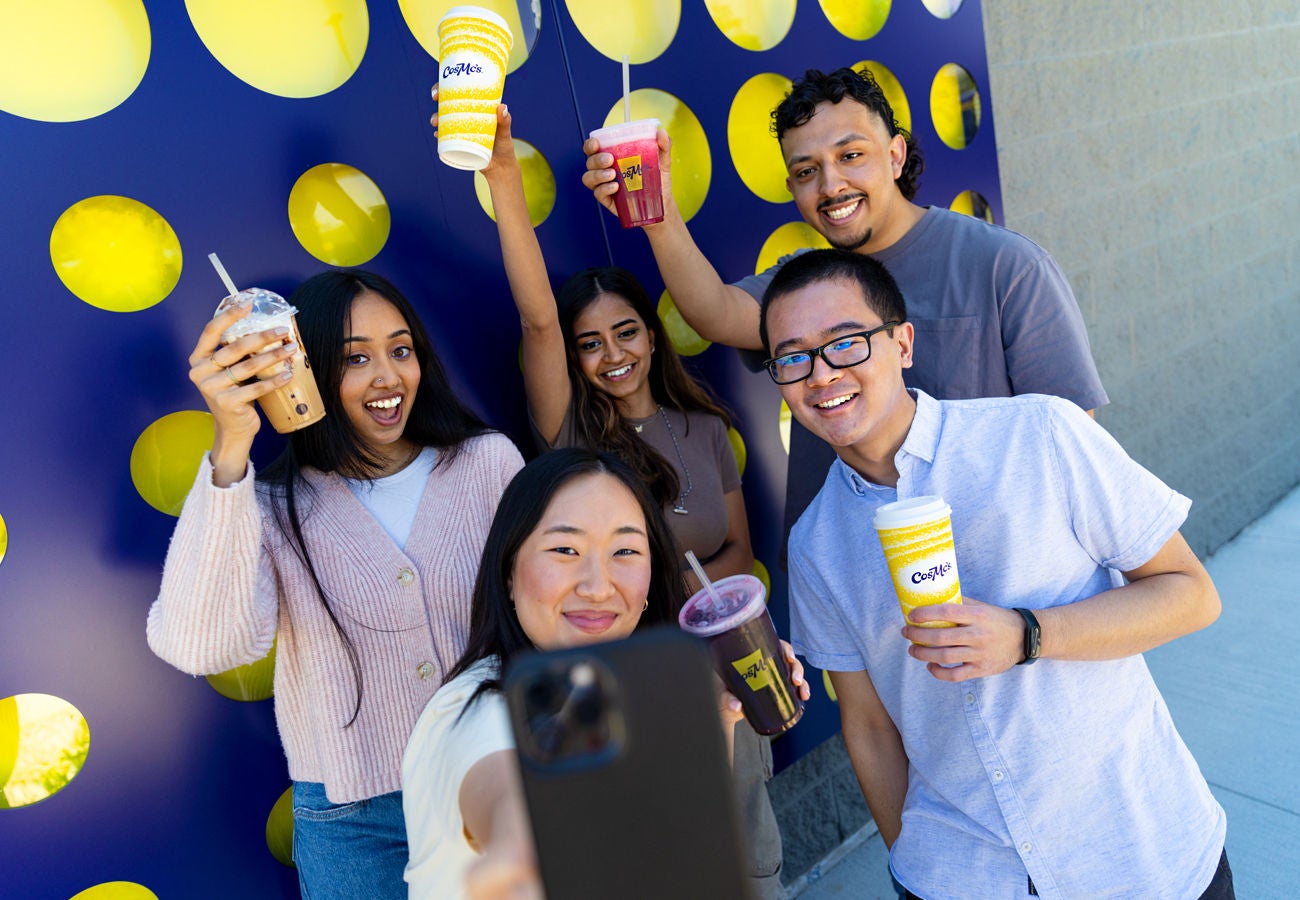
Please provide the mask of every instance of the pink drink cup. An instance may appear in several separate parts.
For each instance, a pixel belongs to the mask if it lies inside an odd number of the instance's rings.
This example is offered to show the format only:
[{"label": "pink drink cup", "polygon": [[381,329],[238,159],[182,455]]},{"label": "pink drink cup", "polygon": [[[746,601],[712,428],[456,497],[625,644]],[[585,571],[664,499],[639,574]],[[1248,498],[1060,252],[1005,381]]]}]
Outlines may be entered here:
[{"label": "pink drink cup", "polygon": [[624,229],[662,222],[664,216],[661,176],[657,138],[658,119],[645,119],[627,123],[620,123],[593,131],[589,136],[596,139],[602,152],[610,152],[614,157],[614,165],[619,177],[615,202],[621,224]]},{"label": "pink drink cup", "polygon": [[804,702],[791,681],[791,674],[765,603],[765,590],[761,581],[752,575],[742,574],[720,579],[712,584],[722,601],[720,609],[706,590],[699,591],[688,600],[679,615],[679,625],[687,632],[702,638],[707,642],[717,671],[729,689],[741,702],[746,717],[758,734],[773,735],[784,733],[798,722],[804,712]]}]

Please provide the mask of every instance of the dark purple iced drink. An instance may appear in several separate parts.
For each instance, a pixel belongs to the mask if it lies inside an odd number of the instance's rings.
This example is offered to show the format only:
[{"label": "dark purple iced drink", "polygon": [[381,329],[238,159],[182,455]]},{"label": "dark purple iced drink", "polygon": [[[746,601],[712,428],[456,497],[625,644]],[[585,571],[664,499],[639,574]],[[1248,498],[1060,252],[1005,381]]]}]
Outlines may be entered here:
[{"label": "dark purple iced drink", "polygon": [[746,717],[757,733],[765,735],[779,735],[794,726],[803,714],[804,704],[791,682],[790,669],[782,654],[777,635],[765,605],[765,588],[755,576],[742,574],[720,579],[712,584],[721,602],[716,602],[706,589],[699,591],[688,600],[679,615],[679,624],[686,631],[707,640],[717,670],[729,689],[741,702]]}]

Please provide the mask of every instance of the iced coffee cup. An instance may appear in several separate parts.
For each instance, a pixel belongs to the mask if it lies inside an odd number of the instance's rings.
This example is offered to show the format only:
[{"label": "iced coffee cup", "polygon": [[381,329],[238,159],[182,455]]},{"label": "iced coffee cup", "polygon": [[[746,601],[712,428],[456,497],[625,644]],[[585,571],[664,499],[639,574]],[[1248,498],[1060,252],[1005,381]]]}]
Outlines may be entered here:
[{"label": "iced coffee cup", "polygon": [[740,700],[746,718],[759,734],[774,735],[785,732],[799,721],[804,709],[803,701],[791,680],[791,672],[782,652],[775,629],[767,610],[765,590],[761,581],[752,575],[742,574],[720,579],[712,584],[717,600],[705,588],[693,595],[679,614],[679,623],[683,630],[706,640],[717,671],[730,691]]},{"label": "iced coffee cup", "polygon": [[[919,606],[961,602],[961,592],[948,504],[939,496],[920,496],[885,504],[876,511],[874,522],[904,617]],[[923,627],[953,627],[951,622],[932,622]]]},{"label": "iced coffee cup", "polygon": [[513,38],[506,20],[491,10],[474,6],[458,6],[449,10],[439,22],[440,65],[438,87],[438,153],[441,160],[454,168],[477,171],[483,169],[491,159],[497,123],[496,111],[503,95],[504,81]]},{"label": "iced coffee cup", "polygon": [[[295,318],[297,310],[278,294],[259,288],[251,288],[225,298],[217,308],[215,315],[219,315],[241,302],[251,301],[251,310],[223,333],[222,342],[227,345],[245,335],[285,326],[299,349],[287,360],[293,376],[288,383],[261,397],[258,402],[271,425],[280,433],[290,433],[319,421],[325,414],[324,406],[302,345]],[[284,370],[272,367],[257,376],[263,379],[273,378]],[[261,348],[258,352],[265,352],[281,346],[282,342],[276,341]]]},{"label": "iced coffee cup", "polygon": [[661,222],[664,216],[657,132],[660,123],[656,118],[625,122],[592,131],[589,136],[597,141],[601,152],[612,153],[618,177],[618,189],[615,195],[615,202],[621,225],[625,229]]}]

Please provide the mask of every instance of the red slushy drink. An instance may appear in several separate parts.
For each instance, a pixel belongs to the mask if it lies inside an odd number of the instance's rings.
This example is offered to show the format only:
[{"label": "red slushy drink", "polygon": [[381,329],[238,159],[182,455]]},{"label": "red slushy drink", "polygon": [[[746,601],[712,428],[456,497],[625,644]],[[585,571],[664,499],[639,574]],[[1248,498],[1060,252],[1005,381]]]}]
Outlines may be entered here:
[{"label": "red slushy drink", "polygon": [[791,674],[765,603],[765,590],[761,581],[752,575],[742,574],[720,579],[712,585],[720,600],[716,602],[706,589],[699,591],[688,600],[679,615],[679,623],[684,631],[706,639],[717,671],[729,689],[741,702],[746,717],[758,734],[773,735],[785,732],[799,721],[804,711],[803,701],[791,681]]},{"label": "red slushy drink", "polygon": [[597,140],[601,151],[614,155],[614,165],[619,177],[615,202],[622,227],[626,229],[661,222],[664,216],[657,135],[658,119],[645,119],[627,123],[620,123],[593,131],[589,136]]}]

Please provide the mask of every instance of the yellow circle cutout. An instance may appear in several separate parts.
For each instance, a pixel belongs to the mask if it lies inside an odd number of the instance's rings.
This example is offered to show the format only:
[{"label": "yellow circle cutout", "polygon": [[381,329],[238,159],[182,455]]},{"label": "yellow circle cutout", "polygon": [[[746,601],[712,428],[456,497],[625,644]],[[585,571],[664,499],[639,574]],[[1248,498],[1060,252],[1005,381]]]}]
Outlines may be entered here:
[{"label": "yellow circle cutout", "polygon": [[981,115],[981,101],[978,88],[967,70],[956,63],[948,63],[940,68],[931,85],[930,98],[931,115],[936,131],[943,142],[953,149],[964,149],[973,141],[979,126]]},{"label": "yellow circle cutout", "polygon": [[665,290],[661,295],[657,307],[657,313],[675,350],[682,356],[696,356],[708,348],[712,343],[701,337],[683,318],[673,302],[669,293]]},{"label": "yellow circle cutout", "polygon": [[764,587],[768,602],[770,603],[771,595],[771,580],[769,572],[766,566],[759,560],[755,558],[751,573],[761,581]]},{"label": "yellow circle cutout", "polygon": [[78,773],[84,764],[89,749],[90,735],[88,723],[75,706],[58,697],[37,692],[0,698],[0,809],[23,807],[41,801],[63,789]]},{"label": "yellow circle cutout", "polygon": [[309,169],[299,177],[290,192],[288,203],[289,222],[294,234],[306,251],[325,264],[343,267],[358,266],[372,259],[385,245],[390,232],[391,216],[385,197],[373,180],[356,168],[342,163],[325,163]]},{"label": "yellow circle cutout", "polygon": [[278,0],[272,3],[233,3],[228,0],[185,0],[189,17],[202,42],[222,66],[242,81],[266,93],[287,98],[320,97],[345,83],[358,68],[366,51],[369,34],[369,19],[365,0]]},{"label": "yellow circle cutout", "polygon": [[[535,45],[542,23],[543,7],[531,3],[529,21],[525,24],[520,13],[521,3],[511,0],[474,0],[473,5],[489,9],[502,17],[509,27],[513,39],[511,52],[507,62],[507,74],[515,71],[527,59]],[[423,49],[436,60],[441,57],[438,23],[452,7],[465,5],[464,0],[399,0],[399,7],[406,25]]]},{"label": "yellow circle cutout", "polygon": [[795,11],[795,0],[705,0],[705,4],[715,24],[726,37],[738,46],[751,51],[763,51],[773,48],[783,40],[792,25]]},{"label": "yellow circle cutout", "polygon": [[[534,228],[543,223],[554,208],[556,196],[556,181],[549,163],[535,146],[517,138],[513,138],[515,153],[520,165],[529,217]],[[477,170],[474,174],[475,192],[481,207],[495,223],[495,215],[486,178]]]},{"label": "yellow circle cutout", "polygon": [[183,261],[180,243],[170,224],[152,208],[127,197],[103,195],[81,200],[64,211],[53,227],[50,238],[50,257],[56,273],[65,286],[82,301],[98,308],[114,312],[134,312],[153,306],[169,295],[179,280]]},{"label": "yellow circle cutout", "polygon": [[900,128],[910,133],[912,129],[912,119],[909,102],[900,81],[889,68],[873,60],[864,60],[853,66],[855,70],[868,69],[880,87],[894,113],[895,121]]},{"label": "yellow circle cutout", "polygon": [[7,551],[8,537],[7,528],[3,516],[0,516],[0,561],[2,563]]},{"label": "yellow circle cutout", "polygon": [[737,172],[746,186],[760,198],[773,203],[784,203],[793,199],[786,185],[787,173],[779,144],[771,131],[771,112],[792,89],[792,80],[778,74],[765,72],[751,77],[738,90],[731,104],[727,122],[728,147]]},{"label": "yellow circle cutout", "polygon": [[[679,24],[681,9],[680,0],[623,0],[614,7],[606,0],[564,0],[570,15],[582,36],[601,54],[620,63],[626,53],[631,64],[645,63],[659,57],[672,42]],[[617,85],[620,76],[614,71],[611,75]]]},{"label": "yellow circle cutout", "polygon": [[823,685],[828,696],[831,701],[838,703],[838,699],[829,675],[828,671],[823,670],[822,674],[823,678]]},{"label": "yellow circle cutout", "polygon": [[161,417],[143,431],[133,447],[130,459],[131,477],[136,490],[149,505],[168,515],[179,516],[187,495],[194,482],[203,454],[211,448],[215,434],[214,418],[209,412],[181,411]]},{"label": "yellow circle cutout", "polygon": [[822,11],[831,25],[842,34],[854,40],[865,40],[873,37],[883,28],[891,9],[891,0],[819,0]]},{"label": "yellow circle cutout", "polygon": [[131,95],[143,79],[150,58],[151,34],[147,15],[141,0],[98,0],[92,4],[80,0],[42,0],[38,2],[8,2],[0,6],[0,110],[29,119],[48,122],[71,122],[93,118],[114,109]]},{"label": "yellow circle cutout", "polygon": [[778,414],[778,428],[780,439],[784,450],[788,457],[790,451],[790,442],[791,420],[792,414],[785,400],[782,398]]},{"label": "yellow circle cutout", "polygon": [[728,433],[728,438],[732,448],[736,461],[739,474],[743,476],[747,460],[747,448],[743,438],[739,431],[734,426],[729,428]]},{"label": "yellow circle cutout", "polygon": [[802,249],[827,249],[831,246],[822,235],[803,221],[784,224],[775,229],[762,245],[756,263],[755,274],[761,273],[775,264],[783,257]]},{"label": "yellow circle cutout", "polygon": [[271,649],[263,659],[216,674],[208,675],[206,679],[212,688],[229,699],[244,702],[262,701],[273,696],[274,675],[276,652],[276,645],[274,640]]},{"label": "yellow circle cutout", "polygon": [[992,225],[994,221],[992,210],[987,201],[982,195],[974,191],[968,190],[962,192],[955,197],[950,206],[953,211],[977,218],[981,218]]},{"label": "yellow circle cutout", "polygon": [[[658,119],[672,140],[670,155],[673,197],[684,220],[689,221],[702,207],[711,182],[711,157],[706,134],[699,120],[690,108],[674,95],[655,89],[641,89],[630,92],[631,117],[635,120],[651,118]],[[610,110],[602,124],[606,126],[623,121],[623,106],[620,98]]]},{"label": "yellow circle cutout", "polygon": [[283,792],[273,806],[266,821],[265,834],[268,850],[277,861],[291,868],[296,868],[292,858],[293,834],[294,830],[292,812],[292,786]]},{"label": "yellow circle cutout", "polygon": [[103,883],[86,889],[73,896],[70,900],[158,900],[157,894],[137,883],[121,881]]},{"label": "yellow circle cutout", "polygon": [[951,18],[961,7],[963,0],[923,0],[923,4],[928,11],[937,18],[944,19]]}]

